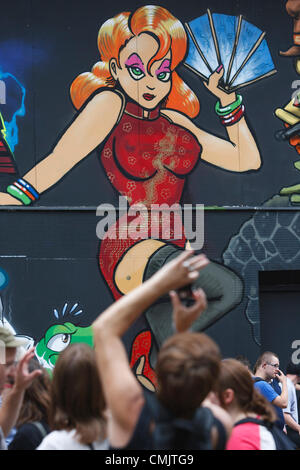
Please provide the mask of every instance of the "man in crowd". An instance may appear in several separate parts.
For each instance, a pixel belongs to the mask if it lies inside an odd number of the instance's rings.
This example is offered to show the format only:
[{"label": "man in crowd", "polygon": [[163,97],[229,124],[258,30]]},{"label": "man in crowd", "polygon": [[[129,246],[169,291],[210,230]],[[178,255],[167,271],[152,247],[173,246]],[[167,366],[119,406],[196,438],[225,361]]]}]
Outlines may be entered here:
[{"label": "man in crowd", "polygon": [[[14,383],[9,393],[6,393],[0,411],[0,450],[6,449],[5,436],[7,436],[11,429],[15,424],[18,417],[23,400],[24,394],[26,389],[40,372],[38,369],[29,374],[28,367],[29,360],[34,356],[34,352],[33,348],[26,352],[25,354],[18,364],[16,370]],[[5,327],[0,327],[0,393],[1,395],[7,382],[11,369],[11,367],[14,363],[17,350],[17,347],[24,345],[28,342],[13,335],[10,330]]]},{"label": "man in crowd", "polygon": [[[285,420],[283,411],[288,405],[288,397],[287,378],[279,369],[280,366],[279,359],[273,352],[265,351],[258,359],[254,368],[254,375],[253,379],[255,388],[274,406],[278,416],[277,425],[283,430],[285,426]],[[281,384],[280,388],[279,382]]]}]

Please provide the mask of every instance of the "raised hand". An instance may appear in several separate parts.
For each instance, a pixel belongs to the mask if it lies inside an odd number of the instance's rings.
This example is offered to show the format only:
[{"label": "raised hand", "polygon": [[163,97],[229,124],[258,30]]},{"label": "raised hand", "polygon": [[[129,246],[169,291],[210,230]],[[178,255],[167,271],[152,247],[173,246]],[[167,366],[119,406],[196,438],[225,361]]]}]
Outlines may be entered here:
[{"label": "raised hand", "polygon": [[287,380],[286,377],[282,371],[278,369],[280,371],[278,372],[280,373],[276,374],[276,379],[277,377],[278,381],[282,383]]},{"label": "raised hand", "polygon": [[25,391],[31,384],[36,377],[42,373],[40,370],[36,370],[30,373],[28,367],[30,361],[34,356],[34,348],[29,349],[23,357],[19,362],[17,366],[14,388],[20,391]]},{"label": "raised hand", "polygon": [[227,105],[236,101],[236,96],[235,92],[228,94],[222,90],[218,87],[220,81],[224,75],[224,69],[223,65],[222,65],[218,67],[216,71],[211,74],[209,78],[207,83],[203,82],[206,88],[215,96],[221,101],[222,106],[227,106]]},{"label": "raised hand", "polygon": [[169,262],[152,277],[160,291],[167,293],[171,290],[177,289],[186,285],[193,283],[199,277],[199,271],[209,264],[209,259],[203,254],[193,256],[194,252],[191,250],[186,250],[176,258]]}]

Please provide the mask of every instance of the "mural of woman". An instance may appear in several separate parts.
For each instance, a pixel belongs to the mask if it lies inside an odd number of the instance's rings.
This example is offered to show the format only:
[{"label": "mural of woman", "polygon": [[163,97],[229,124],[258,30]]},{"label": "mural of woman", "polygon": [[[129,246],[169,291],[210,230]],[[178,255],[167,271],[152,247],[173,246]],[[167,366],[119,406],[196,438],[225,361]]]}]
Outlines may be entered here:
[{"label": "mural of woman", "polygon": [[[225,71],[221,63],[205,84],[206,88],[218,99],[216,111],[227,131],[227,140],[215,136],[197,127],[193,120],[199,113],[200,105],[196,96],[175,70],[182,62],[187,52],[187,35],[182,23],[162,6],[141,6],[134,13],[123,12],[105,22],[98,32],[98,46],[101,60],[95,64],[91,72],[85,72],[78,76],[71,85],[71,99],[79,112],[51,152],[22,178],[8,187],[7,193],[0,193],[0,205],[30,204],[34,202],[91,152],[101,145],[101,163],[112,185],[119,194],[127,198],[129,206],[140,203],[150,209],[151,204],[165,204],[172,205],[180,202],[187,177],[195,168],[199,159],[229,171],[242,172],[259,169],[261,162],[259,151],[246,121],[241,96],[234,93],[227,94],[217,86]],[[170,234],[166,235],[161,219],[154,221],[142,214],[128,215],[119,219],[109,230],[100,245],[99,262],[100,269],[115,299],[128,292],[149,276],[166,261],[179,254],[186,246],[187,241],[184,235],[180,238],[173,237],[175,220]],[[233,272],[216,263],[210,263],[199,278],[199,282],[207,293],[209,307],[195,328],[204,329],[241,301],[242,283]],[[159,306],[159,316],[154,309],[145,314],[159,346],[170,330],[169,311]],[[132,366],[142,357],[145,365],[144,375],[153,382],[148,358],[152,335],[147,331],[133,345]],[[128,224],[133,222],[139,225],[140,235],[134,238],[126,235]],[[150,228],[156,222],[159,233],[155,240],[150,238]]]}]

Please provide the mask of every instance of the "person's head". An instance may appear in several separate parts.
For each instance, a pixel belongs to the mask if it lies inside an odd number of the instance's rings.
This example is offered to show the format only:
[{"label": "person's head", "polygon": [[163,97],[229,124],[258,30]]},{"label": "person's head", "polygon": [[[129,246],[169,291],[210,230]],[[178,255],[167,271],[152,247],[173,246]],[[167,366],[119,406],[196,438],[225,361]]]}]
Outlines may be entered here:
[{"label": "person's head", "polygon": [[293,362],[289,362],[286,368],[286,375],[295,383],[299,383],[300,381],[300,364],[294,364]]},{"label": "person's head", "polygon": [[14,373],[14,369],[16,357],[17,349],[18,347],[23,346],[28,342],[24,339],[16,336],[6,327],[0,326],[0,395],[2,392],[5,384]]},{"label": "person's head", "polygon": [[253,380],[247,367],[240,362],[234,359],[224,359],[221,364],[221,369],[218,384],[218,396],[222,407],[230,414],[238,412],[249,413],[256,413],[264,419],[273,422],[276,420],[276,414],[267,400],[255,389]]},{"label": "person's head", "polygon": [[251,364],[249,360],[244,356],[242,355],[237,355],[235,359],[240,362],[247,367],[250,372],[251,372]]},{"label": "person's head", "polygon": [[42,373],[36,377],[36,378],[26,390],[24,396],[23,402],[16,426],[19,427],[26,423],[33,422],[48,421],[48,416],[50,404],[50,394],[51,380],[48,372],[43,368],[41,366],[36,358],[34,358],[30,361],[28,369],[30,373],[35,370],[40,370]]},{"label": "person's head", "polygon": [[80,108],[95,91],[103,86],[113,88],[118,84],[127,95],[146,109],[154,109],[162,100],[165,106],[183,112],[191,117],[195,117],[199,112],[199,103],[197,97],[182,80],[175,71],[176,67],[183,61],[187,51],[187,37],[183,24],[167,10],[159,6],[147,5],[139,8],[133,12],[123,12],[108,20],[101,26],[98,36],[98,45],[101,61],[95,64],[91,73],[87,72],[78,76],[71,85],[71,98],[76,108]]},{"label": "person's head", "polygon": [[156,367],[157,378],[158,382],[157,395],[160,402],[177,416],[182,417],[188,416],[194,412],[196,408],[200,406],[203,401],[212,390],[215,390],[220,368],[221,355],[218,347],[213,340],[204,334],[187,332],[175,335],[166,341],[159,352]]},{"label": "person's head", "polygon": [[277,375],[279,371],[280,364],[278,356],[274,352],[267,351],[262,354],[258,358],[254,367],[254,374],[259,376],[268,382],[274,379]]},{"label": "person's head", "polygon": [[67,347],[60,355],[54,368],[51,386],[51,400],[49,418],[51,428],[57,430],[67,430],[76,429],[79,441],[84,444],[89,444],[101,437],[104,437],[104,420],[103,416],[104,408],[104,399],[101,385],[98,373],[94,351],[91,347],[83,343],[74,343]]}]

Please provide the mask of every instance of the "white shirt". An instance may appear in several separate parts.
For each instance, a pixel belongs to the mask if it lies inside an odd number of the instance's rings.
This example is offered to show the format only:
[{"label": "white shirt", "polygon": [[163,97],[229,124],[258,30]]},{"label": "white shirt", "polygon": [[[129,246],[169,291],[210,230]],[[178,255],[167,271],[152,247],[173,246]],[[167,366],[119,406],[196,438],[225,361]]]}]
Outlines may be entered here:
[{"label": "white shirt", "polygon": [[[92,450],[88,445],[81,444],[76,436],[76,430],[67,431],[65,430],[60,430],[58,431],[54,431],[47,435],[43,440],[36,450]],[[101,441],[96,441],[92,444],[94,450],[108,450],[108,444],[107,440]]]},{"label": "white shirt", "polygon": [[289,413],[297,424],[298,424],[298,416],[297,397],[295,387],[292,381],[287,377],[288,398],[288,404],[287,408],[283,409],[284,414],[285,413]]}]

